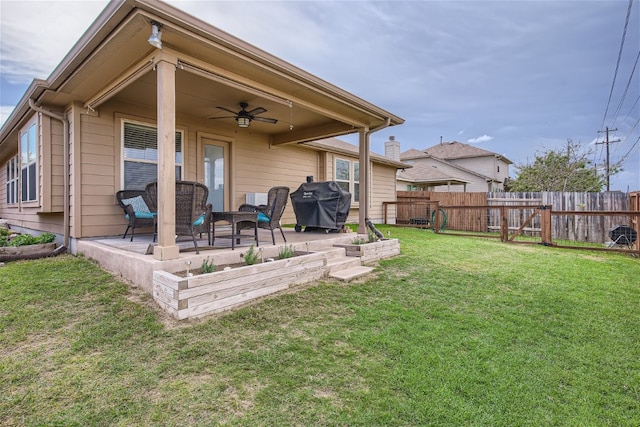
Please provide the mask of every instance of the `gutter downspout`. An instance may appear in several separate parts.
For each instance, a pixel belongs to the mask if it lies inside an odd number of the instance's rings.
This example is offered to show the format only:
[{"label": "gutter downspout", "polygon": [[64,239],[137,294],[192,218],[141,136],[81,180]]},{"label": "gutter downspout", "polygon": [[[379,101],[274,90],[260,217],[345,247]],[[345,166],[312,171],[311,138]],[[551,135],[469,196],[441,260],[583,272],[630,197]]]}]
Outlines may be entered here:
[{"label": "gutter downspout", "polygon": [[64,218],[63,222],[64,234],[64,247],[69,248],[70,238],[70,234],[69,230],[70,226],[70,212],[69,203],[70,199],[69,184],[69,123],[64,115],[48,111],[36,105],[34,101],[30,98],[28,99],[30,108],[40,113],[62,122],[63,126],[63,154],[64,158],[63,163],[63,186]]},{"label": "gutter downspout", "polygon": [[359,158],[360,165],[361,179],[364,178],[364,191],[361,191],[361,197],[359,211],[359,217],[358,234],[367,234],[367,222],[369,218],[369,193],[370,185],[369,181],[370,173],[370,152],[369,148],[370,142],[370,135],[378,131],[390,126],[391,117],[387,117],[382,125],[364,132],[361,136]]}]

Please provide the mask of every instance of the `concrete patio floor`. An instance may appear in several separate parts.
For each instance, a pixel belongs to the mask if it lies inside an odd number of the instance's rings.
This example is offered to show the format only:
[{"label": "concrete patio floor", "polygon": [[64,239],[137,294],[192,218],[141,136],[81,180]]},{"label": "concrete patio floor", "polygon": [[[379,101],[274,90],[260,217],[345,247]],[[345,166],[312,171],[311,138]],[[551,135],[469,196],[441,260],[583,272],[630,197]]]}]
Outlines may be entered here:
[{"label": "concrete patio floor", "polygon": [[[121,236],[111,236],[102,238],[82,239],[77,241],[76,250],[78,254],[95,261],[103,268],[135,286],[152,294],[153,280],[153,272],[157,270],[172,272],[185,271],[188,265],[191,269],[199,268],[204,260],[208,260],[217,265],[231,264],[243,261],[239,255],[246,252],[254,241],[244,240],[232,250],[230,239],[216,238],[213,246],[209,246],[206,235],[198,240],[199,254],[195,252],[192,239],[186,236],[180,236],[176,242],[181,249],[178,259],[162,261],[156,260],[153,255],[147,253],[153,243],[151,234],[136,234],[132,243],[128,235],[124,240]],[[331,248],[336,244],[350,244],[357,235],[356,233],[327,233],[323,230],[308,232],[297,232],[292,228],[285,228],[286,244],[283,240],[279,230],[275,230],[275,245],[273,245],[270,230],[258,230],[259,243],[258,248],[262,248],[265,257],[275,257],[281,247],[292,245],[296,251],[308,251],[315,252]],[[215,235],[224,235],[230,227],[218,227]]]}]

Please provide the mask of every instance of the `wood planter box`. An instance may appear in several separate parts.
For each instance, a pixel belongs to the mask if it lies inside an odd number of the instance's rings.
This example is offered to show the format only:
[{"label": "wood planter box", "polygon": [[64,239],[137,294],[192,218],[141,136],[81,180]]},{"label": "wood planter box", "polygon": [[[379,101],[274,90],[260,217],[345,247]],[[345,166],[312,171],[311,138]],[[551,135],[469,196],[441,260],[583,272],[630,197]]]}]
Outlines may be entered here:
[{"label": "wood planter box", "polygon": [[371,263],[379,260],[393,257],[400,254],[400,245],[398,239],[389,239],[370,243],[358,244],[337,244],[333,246],[345,248],[347,256],[360,257],[363,264]]},{"label": "wood planter box", "polygon": [[153,272],[153,296],[155,301],[166,311],[178,320],[193,318],[234,309],[258,298],[286,290],[294,286],[318,280],[325,275],[327,262],[326,254],[317,252],[285,259],[234,268],[226,271],[219,271],[187,277],[183,277],[161,270]]},{"label": "wood planter box", "polygon": [[52,255],[56,248],[56,242],[51,243],[28,245],[13,247],[0,247],[0,262],[24,259],[35,259],[50,256]]}]

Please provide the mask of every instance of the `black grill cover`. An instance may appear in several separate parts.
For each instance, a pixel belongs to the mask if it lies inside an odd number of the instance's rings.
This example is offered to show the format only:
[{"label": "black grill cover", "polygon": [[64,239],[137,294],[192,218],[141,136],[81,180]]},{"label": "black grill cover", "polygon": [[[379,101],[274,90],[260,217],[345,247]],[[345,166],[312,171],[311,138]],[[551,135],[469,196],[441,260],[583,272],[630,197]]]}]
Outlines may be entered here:
[{"label": "black grill cover", "polygon": [[341,189],[335,181],[329,181],[325,182],[310,182],[304,183],[295,191],[290,195],[297,223],[297,227],[302,226],[314,228],[341,229],[345,223],[349,212],[351,201],[351,194]]}]

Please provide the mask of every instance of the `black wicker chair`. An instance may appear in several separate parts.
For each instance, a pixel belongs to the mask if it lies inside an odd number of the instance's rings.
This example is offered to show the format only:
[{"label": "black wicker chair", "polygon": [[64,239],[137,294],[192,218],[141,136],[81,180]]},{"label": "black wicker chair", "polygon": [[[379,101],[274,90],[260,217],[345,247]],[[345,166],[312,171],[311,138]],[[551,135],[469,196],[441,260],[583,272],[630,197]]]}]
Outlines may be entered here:
[{"label": "black wicker chair", "polygon": [[[199,251],[196,234],[207,233],[209,245],[211,241],[210,224],[211,220],[212,204],[207,204],[208,194],[208,188],[204,185],[200,183],[187,181],[176,181],[175,198],[175,229],[176,235],[187,235],[192,237],[197,254]],[[147,185],[146,190],[150,198],[153,197],[157,198],[157,183],[154,182]]]},{"label": "black wicker chair", "polygon": [[[283,239],[286,244],[286,238],[282,229],[280,221],[288,200],[289,191],[289,187],[277,186],[270,189],[268,193],[267,205],[262,205],[258,206],[247,204],[241,205],[238,210],[245,212],[258,212],[258,227],[271,230],[272,242],[275,246],[275,242],[274,229],[280,229]],[[253,228],[253,224],[248,222],[240,222],[237,226],[238,235],[242,229]]]},{"label": "black wicker chair", "polygon": [[124,211],[128,224],[122,239],[125,239],[130,229],[131,235],[130,241],[133,241],[134,234],[136,228],[147,228],[152,227],[154,232],[153,240],[155,243],[155,230],[157,218],[156,206],[153,200],[149,198],[148,193],[144,190],[121,190],[116,193],[116,198],[120,206]]}]

